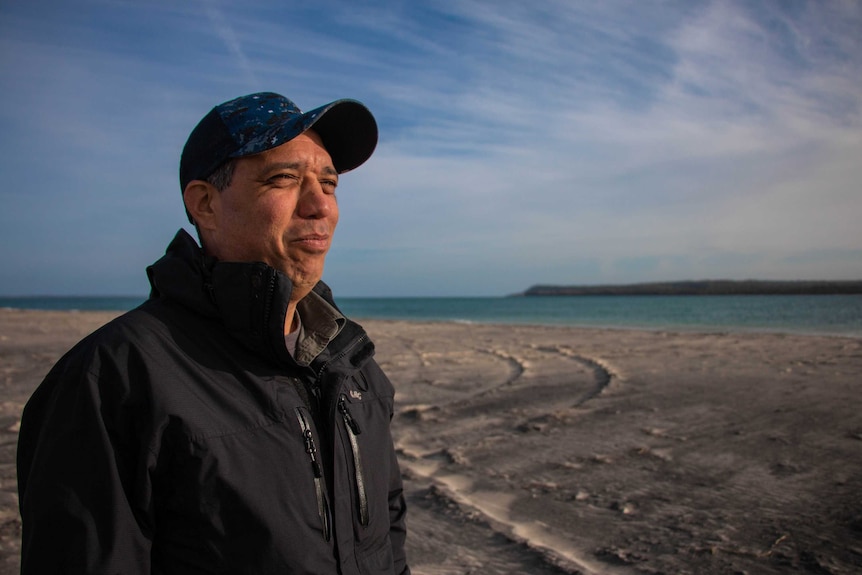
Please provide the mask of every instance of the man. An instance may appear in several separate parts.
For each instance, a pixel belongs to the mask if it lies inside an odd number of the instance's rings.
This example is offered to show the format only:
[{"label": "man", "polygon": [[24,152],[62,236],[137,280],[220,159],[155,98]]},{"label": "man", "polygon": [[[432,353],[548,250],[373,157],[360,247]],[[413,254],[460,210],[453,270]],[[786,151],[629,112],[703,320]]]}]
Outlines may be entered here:
[{"label": "man", "polygon": [[271,92],[241,97],[215,107],[192,131],[181,156],[180,178],[186,210],[200,237],[202,249],[181,229],[162,258],[147,270],[151,285],[150,300],[85,338],[58,362],[28,402],[23,415],[18,448],[19,494],[23,523],[22,570],[23,574],[88,573],[409,574],[405,558],[405,502],[389,427],[393,409],[393,388],[372,357],[374,348],[363,329],[340,313],[320,275],[339,216],[335,193],[340,174],[365,163],[377,144],[377,125],[371,113],[359,102],[342,99],[304,114],[289,100]]}]

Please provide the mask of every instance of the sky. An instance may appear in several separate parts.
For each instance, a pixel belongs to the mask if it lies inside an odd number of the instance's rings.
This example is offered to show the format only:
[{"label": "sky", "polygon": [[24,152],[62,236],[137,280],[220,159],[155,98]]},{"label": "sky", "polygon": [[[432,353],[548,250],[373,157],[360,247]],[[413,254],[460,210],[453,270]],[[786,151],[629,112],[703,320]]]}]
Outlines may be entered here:
[{"label": "sky", "polygon": [[191,230],[183,211],[177,173],[181,149],[191,129],[216,104],[254,91],[279,91],[306,110],[346,96],[364,102],[376,116],[381,134],[376,152],[365,165],[342,176],[339,186],[340,222],[323,278],[341,297],[494,296],[520,292],[535,284],[584,285],[701,279],[862,279],[862,1],[586,0],[335,1],[103,0],[0,0],[0,295],[145,295],[149,290],[144,268],[161,256],[177,229]]}]

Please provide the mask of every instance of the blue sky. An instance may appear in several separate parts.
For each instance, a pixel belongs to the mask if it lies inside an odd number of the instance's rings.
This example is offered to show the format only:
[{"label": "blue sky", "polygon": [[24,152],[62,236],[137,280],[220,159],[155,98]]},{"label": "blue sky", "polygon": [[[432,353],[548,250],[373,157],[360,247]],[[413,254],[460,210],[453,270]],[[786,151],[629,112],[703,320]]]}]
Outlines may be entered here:
[{"label": "blue sky", "polygon": [[405,296],[506,295],[536,284],[591,284],[693,279],[861,279],[862,271],[862,1],[656,1],[488,0],[341,2],[326,0],[284,2],[242,1],[0,0],[0,295],[55,294],[146,294],[145,270],[185,222],[177,177],[178,156],[190,130],[213,105],[240,95],[263,90],[280,91],[306,110],[344,96],[359,99],[374,111],[382,132],[376,153],[366,165],[342,177],[339,192],[341,219],[324,278],[341,296]]}]

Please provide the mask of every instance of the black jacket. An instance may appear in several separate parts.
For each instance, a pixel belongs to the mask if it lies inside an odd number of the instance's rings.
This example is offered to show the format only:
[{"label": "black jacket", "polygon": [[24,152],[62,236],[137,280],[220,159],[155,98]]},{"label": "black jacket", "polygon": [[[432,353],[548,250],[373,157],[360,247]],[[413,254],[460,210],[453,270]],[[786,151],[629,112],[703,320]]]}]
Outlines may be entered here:
[{"label": "black jacket", "polygon": [[[389,431],[394,389],[373,358],[373,345],[361,327],[350,320],[309,367],[298,366],[284,346],[283,325],[291,286],[288,278],[267,265],[217,262],[204,256],[190,235],[179,232],[163,258],[147,269],[153,289],[149,300],[85,338],[56,364],[25,407],[19,438],[18,475],[23,530],[22,574],[105,573],[128,575],[150,573],[406,574],[404,508],[400,474]],[[314,291],[331,303],[329,289],[321,282]]]}]

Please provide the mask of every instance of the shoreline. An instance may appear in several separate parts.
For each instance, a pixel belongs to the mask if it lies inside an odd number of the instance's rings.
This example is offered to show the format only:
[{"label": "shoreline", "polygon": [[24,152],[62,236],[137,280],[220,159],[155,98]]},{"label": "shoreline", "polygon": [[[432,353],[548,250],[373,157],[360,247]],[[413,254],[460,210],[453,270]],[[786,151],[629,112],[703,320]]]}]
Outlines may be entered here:
[{"label": "shoreline", "polygon": [[720,335],[778,335],[797,336],[801,337],[862,339],[862,332],[856,332],[844,333],[773,329],[750,327],[739,327],[735,328],[725,327],[708,328],[701,326],[686,327],[679,325],[657,326],[643,326],[631,325],[627,326],[607,325],[581,325],[557,323],[544,323],[501,321],[481,321],[461,319],[443,320],[421,319],[391,319],[350,316],[350,319],[362,325],[374,323],[413,323],[424,324],[493,326],[502,327],[521,327],[594,331],[627,331],[656,333]]},{"label": "shoreline", "polygon": [[[377,345],[377,359],[397,389],[393,431],[410,507],[408,516],[410,561],[415,575],[479,571],[493,575],[516,573],[547,574],[725,573],[732,572],[783,573],[795,569],[844,575],[862,570],[862,342],[859,338],[778,333],[714,333],[565,326],[359,319]],[[0,413],[0,575],[17,573],[20,528],[13,454],[20,408],[55,361],[82,337],[121,312],[88,312],[0,310],[0,354],[4,392]]]},{"label": "shoreline", "polygon": [[[730,335],[780,335],[821,338],[842,338],[862,340],[862,332],[824,332],[801,329],[793,330],[789,329],[749,327],[719,327],[670,325],[664,326],[569,324],[563,323],[517,322],[503,320],[497,321],[491,320],[483,321],[464,319],[424,319],[402,318],[376,318],[350,315],[349,318],[361,325],[377,323],[401,323],[456,325],[467,325],[509,327],[524,327],[572,330],[625,332],[629,331],[653,333]],[[43,309],[0,307],[0,313],[15,312],[87,314],[103,314],[113,317],[120,315],[130,310]]]}]

